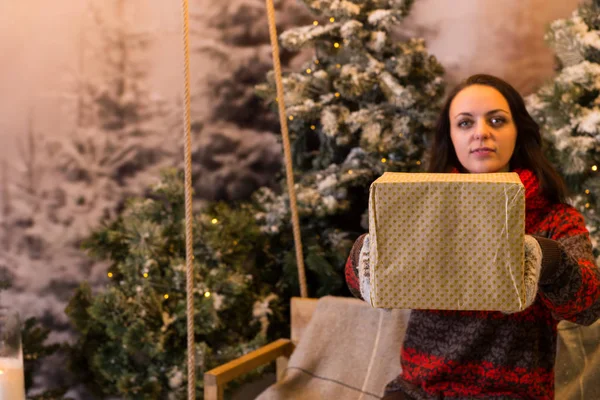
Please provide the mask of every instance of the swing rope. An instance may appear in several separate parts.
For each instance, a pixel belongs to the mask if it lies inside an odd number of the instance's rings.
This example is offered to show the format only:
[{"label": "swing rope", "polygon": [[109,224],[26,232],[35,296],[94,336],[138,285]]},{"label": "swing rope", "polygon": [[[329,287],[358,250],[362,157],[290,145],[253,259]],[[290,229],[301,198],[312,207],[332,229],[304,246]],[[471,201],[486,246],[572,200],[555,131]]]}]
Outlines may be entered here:
[{"label": "swing rope", "polygon": [[284,152],[286,171],[287,185],[289,196],[295,245],[296,257],[301,293],[301,297],[308,297],[303,254],[300,228],[297,205],[291,154],[285,106],[279,50],[274,7],[273,0],[266,0],[266,6],[268,15],[270,39],[272,47],[272,51],[274,70],[276,79],[277,99],[280,123],[282,131]]},{"label": "swing rope", "polygon": [[191,141],[191,109],[190,76],[189,31],[189,9],[188,0],[182,0],[183,28],[184,62],[184,77],[185,81],[184,94],[184,132],[185,184],[185,210],[186,266],[187,338],[187,351],[188,355],[187,359],[188,385],[188,400],[195,400],[196,391],[195,354],[194,327],[194,308],[193,253],[193,239],[192,235],[193,231],[192,196],[192,181],[191,176],[192,172]]},{"label": "swing rope", "polygon": [[[188,400],[195,400],[195,386],[196,382],[195,363],[194,320],[193,242],[192,180],[191,175],[192,171],[191,142],[191,108],[190,75],[189,24],[189,7],[188,0],[182,0],[184,59],[184,141],[185,175],[185,216],[186,250],[187,338]],[[286,116],[280,59],[273,0],[266,0],[270,36],[276,82],[279,116],[282,131],[287,183],[290,205],[300,288],[302,297],[308,297],[299,220],[294,182],[290,143]]]}]

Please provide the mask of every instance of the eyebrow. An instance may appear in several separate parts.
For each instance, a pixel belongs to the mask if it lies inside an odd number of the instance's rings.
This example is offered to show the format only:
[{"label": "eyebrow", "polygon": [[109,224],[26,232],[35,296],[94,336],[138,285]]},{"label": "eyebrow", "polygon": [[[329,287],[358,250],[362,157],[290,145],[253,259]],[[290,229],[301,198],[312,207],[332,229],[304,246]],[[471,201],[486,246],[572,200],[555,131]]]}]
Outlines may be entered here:
[{"label": "eyebrow", "polygon": [[[489,115],[493,114],[497,112],[503,112],[507,114],[509,114],[509,112],[502,109],[496,109],[489,111],[485,114],[486,116]],[[460,113],[454,116],[454,118],[458,118],[456,117],[463,115],[472,117],[473,116],[472,114],[467,112],[462,112],[464,113]]]}]

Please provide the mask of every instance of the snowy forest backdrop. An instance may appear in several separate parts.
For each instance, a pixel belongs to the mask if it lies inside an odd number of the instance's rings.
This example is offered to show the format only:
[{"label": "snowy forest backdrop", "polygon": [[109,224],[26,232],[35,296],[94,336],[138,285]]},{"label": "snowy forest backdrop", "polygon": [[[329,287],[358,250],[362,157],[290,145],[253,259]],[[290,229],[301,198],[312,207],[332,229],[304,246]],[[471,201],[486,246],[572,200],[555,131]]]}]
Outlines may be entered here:
[{"label": "snowy forest backdrop", "polygon": [[[90,262],[77,248],[83,237],[104,217],[116,214],[128,195],[141,194],[148,184],[156,181],[161,167],[181,164],[181,128],[182,48],[179,2],[117,0],[57,1],[26,0],[0,2],[0,272],[11,279],[12,288],[2,293],[1,302],[15,307],[25,316],[40,316],[45,324],[53,328],[53,340],[68,340],[71,332],[63,309],[76,286],[85,279],[95,287],[107,280],[105,267]],[[222,2],[192,0],[192,60],[195,187],[198,199],[242,199],[256,188],[273,182],[281,160],[276,116],[263,107],[253,91],[253,85],[263,80],[272,63],[263,0],[229,0]],[[548,22],[569,15],[579,2],[575,0],[506,0],[501,2],[482,0],[418,0],[400,37],[424,36],[431,51],[445,67],[449,83],[475,72],[493,73],[511,81],[524,95],[531,92],[553,75],[553,55],[542,40]],[[309,14],[293,0],[277,1],[279,30],[311,21]],[[284,66],[291,68],[300,65],[305,55],[282,54]]]}]

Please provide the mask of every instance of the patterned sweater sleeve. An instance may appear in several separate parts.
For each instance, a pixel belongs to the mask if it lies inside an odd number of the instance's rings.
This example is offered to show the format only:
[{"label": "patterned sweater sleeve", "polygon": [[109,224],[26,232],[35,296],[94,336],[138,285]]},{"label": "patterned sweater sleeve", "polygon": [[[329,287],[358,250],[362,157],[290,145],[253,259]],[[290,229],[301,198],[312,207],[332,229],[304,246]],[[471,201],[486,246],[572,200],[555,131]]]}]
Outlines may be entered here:
[{"label": "patterned sweater sleeve", "polygon": [[539,243],[543,253],[541,274],[539,284],[540,298],[558,320],[566,320],[583,325],[590,325],[600,317],[600,271],[595,262],[588,230],[581,214],[571,206],[561,205],[553,214],[549,222],[549,238],[536,237]]},{"label": "patterned sweater sleeve", "polygon": [[351,250],[345,266],[345,276],[348,287],[353,295],[358,298],[364,300],[368,296],[368,291],[366,286],[370,284],[369,278],[370,278],[368,262],[368,247],[369,243],[368,234],[363,234],[355,241]]}]

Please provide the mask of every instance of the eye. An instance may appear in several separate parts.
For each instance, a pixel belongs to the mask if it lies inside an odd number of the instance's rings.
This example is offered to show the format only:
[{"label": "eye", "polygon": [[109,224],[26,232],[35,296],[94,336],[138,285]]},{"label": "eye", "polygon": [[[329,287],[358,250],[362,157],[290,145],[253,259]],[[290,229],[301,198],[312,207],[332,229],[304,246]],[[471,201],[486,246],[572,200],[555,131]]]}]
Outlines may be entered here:
[{"label": "eye", "polygon": [[506,121],[507,120],[503,117],[492,117],[490,120],[491,124],[494,126],[499,126],[503,125]]},{"label": "eye", "polygon": [[459,128],[467,128],[471,126],[472,125],[472,121],[466,119],[458,122],[458,124],[457,124]]}]

